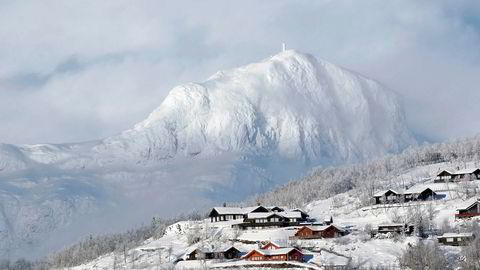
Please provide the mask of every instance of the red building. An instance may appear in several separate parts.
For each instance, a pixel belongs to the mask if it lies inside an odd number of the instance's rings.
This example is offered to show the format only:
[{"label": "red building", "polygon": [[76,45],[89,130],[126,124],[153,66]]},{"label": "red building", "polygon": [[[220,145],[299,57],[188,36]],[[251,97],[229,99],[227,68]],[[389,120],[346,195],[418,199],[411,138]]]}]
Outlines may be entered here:
[{"label": "red building", "polygon": [[457,218],[468,218],[478,216],[480,216],[480,198],[472,198],[468,200],[462,206],[457,209],[458,213],[454,216]]},{"label": "red building", "polygon": [[260,250],[255,249],[251,251],[243,257],[245,260],[254,261],[294,261],[303,262],[304,258],[304,254],[299,250],[295,248],[280,248],[276,249],[258,249]]},{"label": "red building", "polygon": [[303,239],[309,239],[330,238],[334,238],[342,236],[346,234],[345,230],[344,229],[339,227],[332,224],[325,226],[304,226],[298,230],[295,234],[294,238]]}]

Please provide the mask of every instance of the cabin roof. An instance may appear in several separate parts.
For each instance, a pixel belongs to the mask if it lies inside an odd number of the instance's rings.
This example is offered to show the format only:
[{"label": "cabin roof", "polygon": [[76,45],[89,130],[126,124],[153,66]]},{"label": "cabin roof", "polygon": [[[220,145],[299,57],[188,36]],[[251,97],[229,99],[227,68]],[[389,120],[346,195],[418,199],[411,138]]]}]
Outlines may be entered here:
[{"label": "cabin roof", "polygon": [[470,208],[475,204],[479,203],[480,198],[473,197],[465,201],[460,205],[458,206],[457,210],[466,210]]},{"label": "cabin roof", "polygon": [[403,193],[408,194],[420,194],[427,190],[432,190],[430,191],[435,192],[429,187],[421,184],[419,185],[415,185],[404,191],[406,192]]},{"label": "cabin roof", "polygon": [[264,249],[266,250],[260,249],[254,249],[249,252],[243,257],[246,257],[255,251],[265,256],[280,255],[285,255],[295,250],[302,254],[304,253],[295,248],[281,248],[277,249]]},{"label": "cabin roof", "polygon": [[262,212],[258,213],[249,213],[247,214],[247,218],[250,219],[267,218],[273,216],[277,216],[287,218],[301,218],[302,216],[300,212]]},{"label": "cabin roof", "polygon": [[203,246],[194,246],[187,248],[185,254],[190,254],[196,251],[199,251],[203,253],[210,253],[225,252],[233,248],[240,252],[241,251],[232,245],[218,245],[214,246],[210,245],[205,245]]},{"label": "cabin roof", "polygon": [[452,175],[454,174],[454,171],[452,170],[446,169],[441,171],[436,175],[439,176],[446,173]]},{"label": "cabin roof", "polygon": [[275,242],[271,241],[267,241],[266,243],[262,245],[262,249],[268,245],[270,244],[275,246],[279,248],[281,248],[281,245],[280,245]]},{"label": "cabin roof", "polygon": [[459,170],[454,173],[455,175],[466,174],[471,174],[479,170],[480,170],[479,168],[469,168],[465,169]]},{"label": "cabin roof", "polygon": [[258,209],[259,208],[266,208],[262,206],[254,206],[252,207],[214,207],[212,211],[215,210],[218,214],[223,215],[243,215],[249,213]]},{"label": "cabin roof", "polygon": [[372,196],[376,197],[380,197],[382,196],[389,191],[391,191],[396,194],[401,194],[400,190],[388,189],[384,190],[381,190],[373,194],[375,195]]},{"label": "cabin roof", "polygon": [[393,227],[404,226],[407,224],[403,223],[391,223],[387,224],[381,224],[377,226],[379,227]]},{"label": "cabin roof", "polygon": [[443,238],[460,237],[460,238],[467,237],[472,237],[475,235],[472,233],[444,233],[443,235],[436,237],[439,238]]},{"label": "cabin roof", "polygon": [[447,170],[442,170],[441,172],[436,175],[439,176],[442,174],[447,173],[451,175],[456,175],[471,174],[479,170],[480,170],[480,168],[472,167],[474,168],[470,168],[458,170],[454,171],[455,170],[451,170],[445,169]]},{"label": "cabin roof", "polygon": [[[329,224],[331,225],[325,225],[307,226],[303,226],[306,227],[313,231],[323,231],[330,227],[333,227],[340,231],[344,231],[346,230],[342,227],[334,224]],[[303,227],[299,229],[300,231]]]},{"label": "cabin roof", "polygon": [[286,212],[283,212],[279,214],[287,218],[300,218],[302,217],[302,213],[297,211],[290,211]]},{"label": "cabin roof", "polygon": [[281,217],[280,213],[274,212],[261,212],[259,213],[248,213],[247,215],[247,219],[251,219],[266,218],[273,216],[277,216]]}]

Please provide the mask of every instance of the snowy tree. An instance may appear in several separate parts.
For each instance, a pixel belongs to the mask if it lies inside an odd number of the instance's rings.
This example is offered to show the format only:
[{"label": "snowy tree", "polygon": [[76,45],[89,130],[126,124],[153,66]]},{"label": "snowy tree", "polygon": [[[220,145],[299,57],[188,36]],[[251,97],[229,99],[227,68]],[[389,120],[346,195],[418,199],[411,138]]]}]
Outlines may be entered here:
[{"label": "snowy tree", "polygon": [[420,270],[443,270],[452,269],[444,253],[438,246],[436,243],[432,244],[428,244],[423,242],[424,241],[420,241],[415,245],[408,244],[408,247],[400,257],[398,258],[401,269]]}]

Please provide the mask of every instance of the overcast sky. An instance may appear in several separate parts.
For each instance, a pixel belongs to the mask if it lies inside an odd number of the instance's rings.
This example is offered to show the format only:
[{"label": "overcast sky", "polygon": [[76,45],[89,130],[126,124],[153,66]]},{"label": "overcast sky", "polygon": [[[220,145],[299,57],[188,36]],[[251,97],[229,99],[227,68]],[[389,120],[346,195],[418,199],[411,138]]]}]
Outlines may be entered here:
[{"label": "overcast sky", "polygon": [[122,1],[74,0],[66,1],[34,0],[30,1],[0,0],[0,142],[15,143],[65,142],[89,140],[105,137],[129,128],[146,117],[148,113],[158,106],[173,86],[189,81],[201,81],[220,69],[229,68],[263,59],[280,51],[282,42],[286,42],[288,47],[309,53],[379,80],[403,96],[409,124],[414,132],[438,140],[474,135],[480,132],[480,1],[438,1],[387,1],[383,0],[321,1],[224,1]]}]

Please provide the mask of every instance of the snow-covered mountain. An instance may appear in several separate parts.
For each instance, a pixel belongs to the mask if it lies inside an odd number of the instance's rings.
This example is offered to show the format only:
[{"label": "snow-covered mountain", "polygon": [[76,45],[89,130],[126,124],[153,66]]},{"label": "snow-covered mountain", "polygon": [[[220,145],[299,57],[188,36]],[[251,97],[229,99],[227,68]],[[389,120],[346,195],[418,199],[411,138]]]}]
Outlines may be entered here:
[{"label": "snow-covered mountain", "polygon": [[193,209],[200,209],[215,202],[238,200],[300,176],[314,166],[359,161],[398,151],[415,141],[406,127],[403,110],[395,94],[377,82],[309,55],[289,50],[257,63],[217,73],[202,83],[188,83],[175,87],[157,109],[135,127],[120,134],[98,141],[58,145],[0,145],[0,256],[31,255],[38,251],[44,253],[85,233],[119,229],[145,220],[154,214],[169,215]]}]

